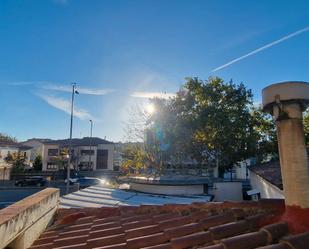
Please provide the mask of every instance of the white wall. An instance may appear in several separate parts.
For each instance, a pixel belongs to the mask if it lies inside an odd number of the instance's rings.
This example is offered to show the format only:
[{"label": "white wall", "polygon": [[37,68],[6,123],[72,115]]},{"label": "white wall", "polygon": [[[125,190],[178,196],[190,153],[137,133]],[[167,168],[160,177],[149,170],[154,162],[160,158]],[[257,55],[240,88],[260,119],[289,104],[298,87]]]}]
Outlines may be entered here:
[{"label": "white wall", "polygon": [[130,189],[131,189],[142,192],[149,193],[157,194],[176,195],[196,195],[203,194],[204,189],[202,185],[177,185],[179,186],[171,185],[152,185],[148,184],[130,183]]},{"label": "white wall", "polygon": [[242,187],[242,183],[240,182],[217,182],[213,184],[213,188],[212,193],[215,197],[214,196],[214,201],[224,201],[228,200],[233,201],[241,201],[243,200]]},{"label": "white wall", "polygon": [[278,188],[261,177],[256,174],[252,171],[250,172],[250,181],[252,188],[257,190],[260,192],[261,198],[273,198],[284,199],[284,196],[283,191]]}]

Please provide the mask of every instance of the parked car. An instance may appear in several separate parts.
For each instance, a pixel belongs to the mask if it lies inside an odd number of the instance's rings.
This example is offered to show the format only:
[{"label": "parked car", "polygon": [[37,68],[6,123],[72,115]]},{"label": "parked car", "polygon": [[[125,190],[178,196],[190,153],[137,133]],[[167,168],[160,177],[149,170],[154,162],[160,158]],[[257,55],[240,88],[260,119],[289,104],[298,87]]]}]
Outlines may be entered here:
[{"label": "parked car", "polygon": [[21,179],[15,181],[15,186],[23,187],[24,186],[40,186],[38,187],[45,186],[47,184],[47,180],[44,177],[40,176],[31,176],[33,177],[28,177]]}]

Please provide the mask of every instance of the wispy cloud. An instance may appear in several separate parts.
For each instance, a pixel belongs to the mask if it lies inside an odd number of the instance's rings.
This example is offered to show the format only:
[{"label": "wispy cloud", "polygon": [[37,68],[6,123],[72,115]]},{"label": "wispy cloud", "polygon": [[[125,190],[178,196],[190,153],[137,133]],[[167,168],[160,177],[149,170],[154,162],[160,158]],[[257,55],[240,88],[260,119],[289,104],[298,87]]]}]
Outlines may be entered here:
[{"label": "wispy cloud", "polygon": [[261,47],[246,54],[231,61],[227,63],[212,70],[211,72],[215,72],[225,68],[235,63],[248,57],[258,53],[275,45],[280,43],[293,37],[301,34],[305,32],[309,31],[309,26],[306,27],[302,29],[285,36],[277,40],[267,44]]},{"label": "wispy cloud", "polygon": [[134,92],[129,96],[139,98],[154,98],[154,97],[166,99],[171,98],[176,96],[176,93],[157,92]]},{"label": "wispy cloud", "polygon": [[[103,89],[87,88],[77,87],[77,89],[80,94],[95,95],[105,95],[113,91],[112,89]],[[59,85],[55,85],[52,84],[45,86],[44,85],[43,89],[59,91],[64,92],[72,92],[72,88],[68,86]]]},{"label": "wispy cloud", "polygon": [[[60,110],[70,115],[71,111],[71,105],[70,101],[64,100],[64,99],[52,96],[44,95],[39,95],[40,99],[41,98],[51,106]],[[74,111],[74,116],[82,120],[91,119],[93,119],[92,115],[86,110],[77,108],[75,106]]]}]

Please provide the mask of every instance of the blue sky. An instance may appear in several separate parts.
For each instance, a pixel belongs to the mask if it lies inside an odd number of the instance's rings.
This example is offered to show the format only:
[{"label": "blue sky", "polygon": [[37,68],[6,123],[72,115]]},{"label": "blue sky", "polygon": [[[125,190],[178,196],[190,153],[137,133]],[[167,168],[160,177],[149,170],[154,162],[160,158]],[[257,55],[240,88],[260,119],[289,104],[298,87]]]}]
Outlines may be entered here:
[{"label": "blue sky", "polygon": [[[1,112],[0,131],[16,137],[21,140],[33,137],[66,138],[69,133],[69,116],[67,112],[68,107],[70,82],[77,82],[81,93],[76,99],[77,115],[74,120],[74,137],[80,137],[89,135],[89,118],[94,119],[94,135],[117,141],[124,140],[124,124],[127,119],[129,106],[147,101],[141,96],[148,96],[152,93],[175,93],[184,81],[186,76],[197,76],[204,79],[213,74],[228,80],[232,79],[236,82],[244,82],[247,87],[252,89],[255,96],[255,101],[260,101],[260,93],[262,88],[271,83],[289,80],[309,81],[309,1],[265,0],[254,1],[206,0],[176,0],[130,0],[124,1],[108,0],[0,0],[0,96]],[[249,56],[218,70],[213,70],[247,54]],[[250,53],[268,44],[266,48]]]}]

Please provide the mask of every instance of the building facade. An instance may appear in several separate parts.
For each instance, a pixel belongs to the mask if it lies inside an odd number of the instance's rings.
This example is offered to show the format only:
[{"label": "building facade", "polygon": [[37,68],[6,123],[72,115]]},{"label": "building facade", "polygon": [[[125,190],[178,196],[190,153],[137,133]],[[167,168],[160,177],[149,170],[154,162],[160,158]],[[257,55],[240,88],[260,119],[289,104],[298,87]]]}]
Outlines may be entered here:
[{"label": "building facade", "polygon": [[[110,170],[114,170],[113,162],[114,150],[114,143],[100,138],[95,137],[91,138],[85,137],[81,139],[72,139],[72,149],[71,168],[81,171],[89,171]],[[43,142],[42,157],[42,171],[55,171],[62,170],[67,167],[68,161],[68,157],[69,139],[62,140],[52,140]]]},{"label": "building facade", "polygon": [[31,155],[31,150],[32,148],[16,142],[10,142],[6,141],[8,142],[1,142],[0,145],[0,180],[9,180],[10,176],[11,164],[10,164],[6,162],[6,158],[11,154],[18,153],[22,153],[25,159],[25,163],[29,168],[31,165],[31,159],[30,161]]}]

